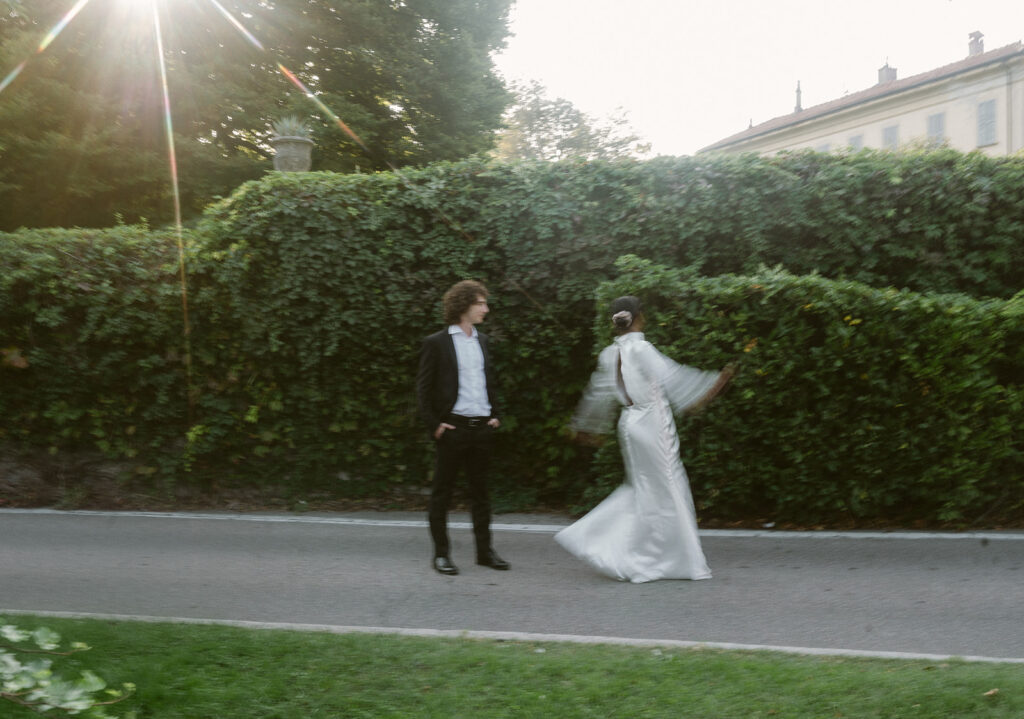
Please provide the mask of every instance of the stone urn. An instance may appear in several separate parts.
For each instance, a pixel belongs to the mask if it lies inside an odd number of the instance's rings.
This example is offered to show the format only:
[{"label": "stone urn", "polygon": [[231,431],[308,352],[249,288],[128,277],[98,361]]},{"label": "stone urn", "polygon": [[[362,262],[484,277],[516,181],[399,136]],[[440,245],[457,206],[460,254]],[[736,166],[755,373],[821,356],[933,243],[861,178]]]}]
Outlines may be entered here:
[{"label": "stone urn", "polygon": [[295,136],[276,136],[270,140],[275,151],[274,160],[274,170],[289,172],[305,172],[311,169],[311,152],[314,145],[312,139]]},{"label": "stone urn", "polygon": [[274,166],[275,170],[287,172],[305,172],[311,169],[311,153],[314,146],[308,126],[298,118],[290,117],[281,119],[273,124],[275,135],[270,139],[270,143],[274,150]]}]

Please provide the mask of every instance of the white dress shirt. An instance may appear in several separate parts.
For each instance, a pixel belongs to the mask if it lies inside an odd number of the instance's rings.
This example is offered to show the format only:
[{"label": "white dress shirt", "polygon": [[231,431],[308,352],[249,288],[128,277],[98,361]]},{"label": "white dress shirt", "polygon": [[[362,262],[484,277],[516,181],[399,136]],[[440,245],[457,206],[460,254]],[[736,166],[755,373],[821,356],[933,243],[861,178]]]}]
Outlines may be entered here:
[{"label": "white dress shirt", "polygon": [[450,325],[448,329],[454,344],[458,367],[458,397],[452,410],[452,414],[468,417],[490,417],[491,407],[488,396],[484,366],[484,358],[477,331],[474,326],[471,336],[467,336],[459,325]]}]

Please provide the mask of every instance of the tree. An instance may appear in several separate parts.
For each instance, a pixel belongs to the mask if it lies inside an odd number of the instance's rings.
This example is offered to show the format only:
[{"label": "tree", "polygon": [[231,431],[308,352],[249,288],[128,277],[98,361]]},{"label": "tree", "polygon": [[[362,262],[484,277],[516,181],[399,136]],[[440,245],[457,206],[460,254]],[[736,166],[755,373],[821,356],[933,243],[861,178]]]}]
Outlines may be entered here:
[{"label": "tree", "polygon": [[[23,70],[0,97],[0,163],[4,170],[0,182],[0,228],[11,229],[23,224],[39,224],[42,210],[52,223],[88,224],[96,219],[94,211],[108,204],[110,196],[124,196],[118,208],[131,215],[133,204],[160,190],[165,171],[152,161],[151,154],[132,140],[141,128],[134,113],[111,112],[112,101],[103,93],[102,83],[108,80],[96,74],[98,67],[81,53],[81,43],[70,45],[65,53],[35,52],[45,33],[24,11],[14,11],[0,18],[0,59],[4,72],[27,60]],[[32,12],[43,11],[57,4],[43,0],[32,6]],[[74,41],[75,30],[68,35]]]},{"label": "tree", "polygon": [[[382,169],[462,157],[491,149],[509,95],[494,72],[491,56],[508,36],[508,0],[223,0],[219,3],[158,0],[183,206],[186,217],[196,215],[208,202],[269,170],[271,123],[283,115],[301,114],[315,130],[314,170]],[[171,189],[155,33],[149,3],[91,0],[43,52],[36,52],[40,41],[69,9],[70,0],[3,1],[0,11],[0,77],[28,58],[24,71],[0,94],[0,231],[23,226],[109,226],[118,215],[131,222],[143,217],[159,223],[171,219]],[[360,138],[356,142],[279,70],[280,63]],[[251,40],[223,15],[221,6],[251,34]]]},{"label": "tree", "polygon": [[591,160],[641,156],[650,152],[650,143],[645,143],[631,130],[624,112],[604,121],[590,117],[563,98],[550,99],[542,85],[534,81],[527,85],[515,85],[516,100],[506,115],[506,128],[500,135],[495,155],[500,159],[526,159],[552,161],[574,158]]},{"label": "tree", "polygon": [[508,34],[507,15],[512,0],[351,0],[347,2],[307,0],[300,3],[303,31],[278,38],[284,55],[294,59],[300,80],[321,94],[320,98],[349,124],[371,152],[367,155],[338,127],[321,116],[321,129],[315,133],[321,168],[346,171],[359,167],[376,169],[460,158],[492,149],[501,117],[511,97],[494,71],[491,54],[502,47]]}]

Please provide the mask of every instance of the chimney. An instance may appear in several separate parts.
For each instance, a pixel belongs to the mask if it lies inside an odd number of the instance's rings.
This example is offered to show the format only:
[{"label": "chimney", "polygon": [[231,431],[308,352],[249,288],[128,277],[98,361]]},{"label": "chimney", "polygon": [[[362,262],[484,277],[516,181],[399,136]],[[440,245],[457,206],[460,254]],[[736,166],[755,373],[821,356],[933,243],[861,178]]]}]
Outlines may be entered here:
[{"label": "chimney", "polygon": [[897,69],[889,66],[887,62],[883,67],[878,70],[878,85],[889,83],[895,81],[897,78]]},{"label": "chimney", "polygon": [[800,81],[798,81],[796,89],[796,104],[793,112],[798,112],[802,111],[801,94]]},{"label": "chimney", "polygon": [[969,44],[969,57],[979,55],[984,53],[983,34],[979,31],[974,31],[969,34],[970,41]]}]

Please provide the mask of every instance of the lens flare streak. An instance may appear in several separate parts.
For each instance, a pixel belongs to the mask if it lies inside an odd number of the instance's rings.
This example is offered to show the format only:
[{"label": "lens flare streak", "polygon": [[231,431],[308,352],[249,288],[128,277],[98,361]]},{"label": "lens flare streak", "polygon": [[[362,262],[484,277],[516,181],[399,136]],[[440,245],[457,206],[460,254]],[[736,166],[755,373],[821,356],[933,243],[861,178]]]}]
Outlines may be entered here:
[{"label": "lens flare streak", "polygon": [[[299,89],[332,121],[341,129],[368,155],[373,155],[356,133],[332,111],[292,72],[278,60],[277,65],[280,72]],[[233,26],[252,44],[262,51],[267,51],[262,43],[236,18],[216,0],[209,0]]]},{"label": "lens flare streak", "polygon": [[369,155],[372,155],[369,149],[354,131],[345,123],[325,104],[312,92],[305,86],[299,78],[280,62],[278,62],[278,67],[282,74],[294,84],[329,118],[334,122],[365,152]]},{"label": "lens flare streak", "polygon": [[15,69],[8,74],[0,84],[0,93],[2,93],[16,78],[21,72],[27,64],[28,60],[21,62]]},{"label": "lens flare streak", "polygon": [[265,50],[265,48],[255,36],[250,32],[227,10],[216,0],[209,0],[221,13],[248,41],[261,50]]},{"label": "lens flare streak", "polygon": [[183,316],[183,333],[185,348],[185,359],[190,417],[191,424],[194,401],[189,313],[181,211],[181,205],[178,172],[173,132],[170,95],[169,91],[161,28],[156,2],[151,3],[162,92],[164,117],[163,122],[166,135],[174,205],[176,234],[179,259],[179,271]]},{"label": "lens flare streak", "polygon": [[74,18],[90,0],[79,0],[71,9],[54,27],[44,38],[37,49],[37,54],[43,52]]},{"label": "lens flare streak", "polygon": [[[34,54],[40,54],[47,48],[85,6],[90,0],[79,0],[64,16],[44,37],[37,48]],[[0,94],[18,77],[28,63],[25,59],[0,82]]]}]

